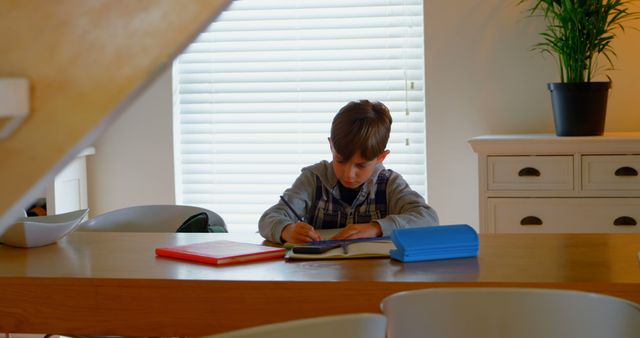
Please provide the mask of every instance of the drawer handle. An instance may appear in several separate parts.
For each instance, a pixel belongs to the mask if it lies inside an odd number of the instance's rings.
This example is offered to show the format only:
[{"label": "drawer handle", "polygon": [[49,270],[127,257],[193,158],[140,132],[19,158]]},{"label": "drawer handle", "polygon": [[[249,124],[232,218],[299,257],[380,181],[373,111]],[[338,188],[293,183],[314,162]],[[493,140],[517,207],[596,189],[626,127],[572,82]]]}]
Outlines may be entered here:
[{"label": "drawer handle", "polygon": [[638,171],[635,169],[631,167],[625,166],[626,167],[621,167],[616,170],[615,172],[615,176],[638,176]]},{"label": "drawer handle", "polygon": [[518,173],[518,176],[523,177],[537,177],[541,176],[540,172],[538,169],[531,167],[524,167],[526,168],[522,168]]},{"label": "drawer handle", "polygon": [[524,217],[520,222],[520,224],[524,226],[533,225],[542,225],[543,223],[541,219],[535,216],[526,216],[528,217]]},{"label": "drawer handle", "polygon": [[617,226],[633,226],[637,225],[637,224],[636,220],[632,217],[626,216],[622,216],[617,218],[614,220],[614,225]]}]

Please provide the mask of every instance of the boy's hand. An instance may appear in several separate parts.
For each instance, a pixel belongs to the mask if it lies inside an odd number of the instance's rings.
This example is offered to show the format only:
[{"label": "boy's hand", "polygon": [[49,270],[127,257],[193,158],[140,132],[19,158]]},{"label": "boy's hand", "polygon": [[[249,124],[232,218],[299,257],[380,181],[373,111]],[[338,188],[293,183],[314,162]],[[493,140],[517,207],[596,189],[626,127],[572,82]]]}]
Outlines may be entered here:
[{"label": "boy's hand", "polygon": [[359,238],[363,238],[378,237],[382,235],[382,231],[380,225],[374,222],[372,223],[368,223],[350,224],[344,228],[331,238],[333,240],[354,239]]},{"label": "boy's hand", "polygon": [[281,239],[283,243],[287,242],[289,243],[300,244],[309,242],[313,241],[317,241],[321,240],[320,235],[316,232],[312,226],[306,223],[302,222],[298,222],[298,223],[286,225],[283,230],[281,234]]}]

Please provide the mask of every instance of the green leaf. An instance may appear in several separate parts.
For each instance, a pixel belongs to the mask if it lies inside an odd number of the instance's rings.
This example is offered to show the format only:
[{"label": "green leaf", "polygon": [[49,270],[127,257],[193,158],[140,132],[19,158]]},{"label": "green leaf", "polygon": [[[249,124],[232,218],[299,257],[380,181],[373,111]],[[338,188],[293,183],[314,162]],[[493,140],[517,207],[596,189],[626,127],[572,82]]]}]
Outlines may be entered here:
[{"label": "green leaf", "polygon": [[543,41],[534,45],[532,49],[557,56],[560,72],[561,82],[581,82],[590,81],[593,75],[604,68],[598,66],[598,60],[601,55],[609,66],[606,70],[613,69],[613,62],[616,55],[611,45],[616,36],[616,30],[624,31],[624,25],[629,22],[640,18],[640,13],[632,11],[628,8],[628,0],[535,0],[531,1],[521,0],[518,4],[533,3],[528,12],[530,16],[543,16],[546,24],[546,30],[539,34]]}]

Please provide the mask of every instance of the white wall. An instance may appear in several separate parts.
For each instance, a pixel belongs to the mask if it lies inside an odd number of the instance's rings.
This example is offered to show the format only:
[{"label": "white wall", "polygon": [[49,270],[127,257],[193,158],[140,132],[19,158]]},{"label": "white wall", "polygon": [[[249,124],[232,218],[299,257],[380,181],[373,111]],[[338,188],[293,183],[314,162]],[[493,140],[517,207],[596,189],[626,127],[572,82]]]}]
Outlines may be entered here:
[{"label": "white wall", "polygon": [[[553,122],[546,82],[558,81],[554,59],[531,52],[530,47],[539,40],[537,34],[542,28],[541,20],[525,18],[525,8],[516,6],[517,1],[489,0],[465,0],[447,1],[425,0],[426,94],[428,146],[427,155],[429,203],[438,210],[442,224],[461,223],[478,224],[477,159],[467,142],[467,138],[490,133],[553,133]],[[89,203],[94,214],[129,205],[148,203],[173,203],[174,196],[171,112],[171,78],[166,72],[96,144],[96,154],[89,158]],[[635,117],[637,96],[640,92],[636,84],[640,77],[640,33],[630,29],[615,42],[619,70],[609,73],[613,81],[606,127],[607,131],[640,131],[640,119]]]},{"label": "white wall", "polygon": [[[466,223],[478,226],[478,183],[476,157],[467,142],[468,138],[485,134],[531,133],[554,133],[552,113],[546,83],[559,81],[554,59],[530,51],[531,46],[539,40],[538,33],[543,28],[542,18],[525,18],[525,6],[516,6],[518,1],[486,0],[433,1],[426,0],[425,4],[427,141],[428,192],[430,204],[438,210],[443,224]],[[640,79],[640,33],[629,29],[626,34],[622,34],[615,45],[618,56],[617,71],[610,73],[614,87],[611,93],[605,131],[625,131],[640,130],[635,101],[640,93],[636,84]]]},{"label": "white wall", "polygon": [[175,204],[174,195],[172,121],[172,96],[171,73],[168,69],[142,93],[106,132],[95,143],[96,154],[87,158],[89,205],[91,215],[96,215],[119,208],[142,204]]}]

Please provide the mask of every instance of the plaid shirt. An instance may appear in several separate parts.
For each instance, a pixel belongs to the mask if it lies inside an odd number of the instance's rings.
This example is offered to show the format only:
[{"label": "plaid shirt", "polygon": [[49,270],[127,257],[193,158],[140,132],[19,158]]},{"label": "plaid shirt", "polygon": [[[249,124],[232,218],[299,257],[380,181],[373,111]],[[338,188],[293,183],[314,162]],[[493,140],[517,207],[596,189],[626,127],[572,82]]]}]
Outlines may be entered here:
[{"label": "plaid shirt", "polygon": [[392,171],[388,169],[380,171],[375,182],[376,188],[374,196],[370,196],[370,192],[366,184],[361,189],[352,205],[348,205],[337,197],[339,190],[336,185],[332,190],[322,184],[320,177],[316,175],[316,181],[315,198],[308,211],[305,221],[309,224],[313,225],[315,229],[329,229],[342,228],[349,224],[368,223],[374,220],[378,220],[387,216],[387,204],[386,191],[387,183]]}]

